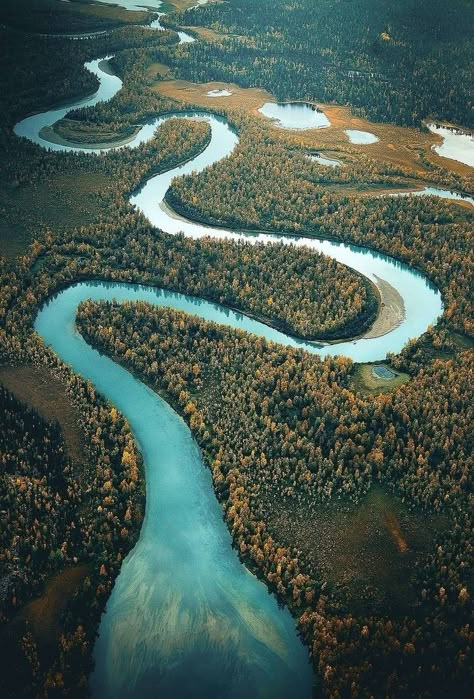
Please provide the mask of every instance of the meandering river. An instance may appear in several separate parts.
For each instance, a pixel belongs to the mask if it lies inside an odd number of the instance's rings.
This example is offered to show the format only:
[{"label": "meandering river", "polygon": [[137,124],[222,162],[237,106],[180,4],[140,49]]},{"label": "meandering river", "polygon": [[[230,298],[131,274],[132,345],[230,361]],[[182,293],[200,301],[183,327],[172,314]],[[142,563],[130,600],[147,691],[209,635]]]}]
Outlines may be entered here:
[{"label": "meandering river", "polygon": [[[389,257],[364,248],[313,239],[290,239],[280,235],[260,234],[250,236],[242,232],[208,227],[179,217],[165,205],[165,195],[174,177],[200,171],[232,153],[239,139],[225,120],[205,111],[178,115],[187,119],[205,119],[211,127],[211,139],[204,151],[187,163],[150,178],[130,201],[158,227],[170,234],[183,233],[196,238],[208,236],[304,246],[331,256],[365,275],[377,285],[382,280],[395,288],[403,301],[405,315],[401,323],[385,335],[330,345],[302,342],[236,312],[196,298],[149,287],[128,284],[82,283],[70,286],[46,303],[38,315],[34,326],[47,345],[126,415],[142,452],[146,471],[146,515],[137,545],[125,560],[102,618],[95,650],[96,669],[91,679],[93,695],[99,699],[123,697],[203,697],[231,697],[310,698],[313,679],[307,653],[297,635],[293,618],[239,561],[212,488],[211,477],[187,426],[166,402],[121,367],[89,346],[75,328],[77,304],[86,299],[142,300],[179,309],[324,356],[343,354],[357,361],[381,360],[388,351],[398,352],[410,338],[418,337],[443,312],[440,294],[422,275]],[[100,58],[86,66],[98,76],[101,86],[95,95],[65,107],[28,117],[14,127],[16,133],[47,149],[92,152],[116,147],[88,149],[76,144],[51,144],[44,131],[74,107],[91,105],[114,96],[121,86],[120,80],[102,70]],[[167,115],[144,125],[124,147],[133,148],[151,138],[161,123],[177,116]]]}]

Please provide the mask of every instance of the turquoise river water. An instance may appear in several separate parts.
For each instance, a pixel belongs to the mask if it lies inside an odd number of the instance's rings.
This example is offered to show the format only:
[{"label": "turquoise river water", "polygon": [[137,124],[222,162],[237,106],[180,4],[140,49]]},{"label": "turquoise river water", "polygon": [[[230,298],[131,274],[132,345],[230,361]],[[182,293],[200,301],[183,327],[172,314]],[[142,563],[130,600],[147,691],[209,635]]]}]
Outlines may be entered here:
[{"label": "turquoise river water", "polygon": [[[96,665],[91,681],[92,694],[99,699],[160,696],[164,699],[229,697],[310,698],[314,681],[307,653],[296,632],[294,619],[238,560],[212,488],[211,477],[188,427],[166,402],[121,367],[89,346],[75,328],[76,306],[83,300],[140,300],[171,307],[324,356],[343,354],[358,362],[383,359],[388,351],[398,352],[410,338],[418,337],[443,312],[440,294],[422,275],[393,259],[370,250],[328,241],[261,234],[250,236],[242,232],[208,227],[179,217],[166,206],[164,199],[173,177],[198,172],[231,154],[239,139],[224,119],[203,111],[178,115],[182,118],[207,120],[211,128],[211,142],[194,160],[151,178],[130,200],[155,226],[172,235],[182,231],[186,236],[242,239],[269,244],[278,241],[322,252],[359,271],[376,284],[383,280],[395,288],[402,298],[405,314],[403,321],[384,336],[328,345],[300,341],[236,312],[197,298],[139,285],[93,282],[74,284],[47,302],[38,314],[34,328],[63,361],[95,385],[96,389],[126,415],[144,457],[146,476],[146,514],[138,542],[124,562],[101,621],[94,653]],[[86,149],[74,144],[51,144],[43,131],[75,107],[90,105],[112,98],[121,87],[120,79],[103,71],[100,59],[85,65],[100,78],[99,93],[67,107],[31,116],[16,125],[15,132],[44,148],[95,153],[100,149]],[[134,138],[120,147],[134,148],[152,137],[161,123],[177,115],[167,115],[142,126]]]}]

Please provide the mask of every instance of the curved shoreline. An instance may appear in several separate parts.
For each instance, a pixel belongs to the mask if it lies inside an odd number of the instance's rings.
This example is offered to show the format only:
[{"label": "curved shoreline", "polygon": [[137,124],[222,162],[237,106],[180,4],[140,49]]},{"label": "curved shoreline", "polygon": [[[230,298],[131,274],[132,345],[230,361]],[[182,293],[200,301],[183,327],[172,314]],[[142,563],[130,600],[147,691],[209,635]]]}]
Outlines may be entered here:
[{"label": "curved shoreline", "polygon": [[[180,112],[161,116],[140,128],[137,135],[129,141],[128,147],[135,147],[153,137],[155,129],[166,120],[175,117],[206,120],[211,125],[211,142],[206,150],[185,165],[181,165],[165,173],[148,177],[139,190],[130,197],[130,201],[140,209],[153,225],[167,233],[175,234],[180,232],[193,237],[223,237],[268,243],[279,242],[286,244],[303,245],[334,258],[362,274],[368,281],[377,287],[381,296],[376,325],[369,329],[369,333],[353,338],[351,342],[370,341],[395,333],[405,326],[402,303],[393,304],[393,291],[389,304],[384,300],[390,287],[397,289],[399,274],[387,278],[383,269],[386,265],[397,266],[396,260],[386,255],[336,240],[331,241],[329,237],[319,238],[313,232],[282,234],[276,231],[251,233],[250,238],[246,230],[224,229],[181,218],[175,213],[168,211],[164,201],[173,177],[201,170],[217,161],[230,155],[238,143],[238,138],[225,119],[207,111]],[[52,111],[38,115],[27,120],[30,131],[22,134],[44,147],[51,147],[50,142],[42,141],[40,133],[46,122],[52,125],[75,106],[71,105],[68,110]],[[88,100],[86,104],[95,104],[100,98],[100,94],[105,92],[105,99],[109,99],[120,89],[122,82],[116,78],[113,85],[108,84],[115,79],[103,71],[100,65],[103,59],[97,59],[86,66],[99,77],[101,86],[93,98]],[[393,346],[381,344],[381,349],[370,355],[365,352],[361,361],[383,358],[388,351],[399,351],[409,338],[425,330],[420,328],[415,333],[405,334],[403,342]],[[104,150],[94,149],[92,143],[84,147],[69,145],[58,145],[55,149],[85,153],[99,153],[127,146],[116,142],[108,144]],[[342,343],[332,340],[330,346],[340,353],[348,352],[348,343]],[[398,268],[409,276],[416,274],[403,262]],[[436,315],[428,320],[426,326],[434,322],[443,309],[439,300]],[[362,259],[364,255],[372,256],[374,264],[370,269]],[[14,128],[19,134],[25,124],[25,119]],[[382,279],[389,285],[382,291],[378,279]],[[410,316],[417,317],[413,308]],[[433,305],[434,299],[425,303]],[[39,123],[39,128],[35,130],[35,123]],[[355,258],[360,261],[354,266]]]},{"label": "curved shoreline", "polygon": [[[93,695],[99,699],[111,699],[120,696],[156,697],[159,687],[187,687],[182,671],[200,682],[205,691],[197,696],[223,696],[221,685],[227,686],[229,697],[266,696],[276,699],[307,699],[311,696],[312,674],[306,649],[296,633],[295,622],[288,610],[279,608],[275,597],[239,560],[213,489],[210,470],[206,468],[199,449],[187,425],[168,403],[116,362],[91,347],[76,329],[74,320],[79,303],[88,299],[130,301],[140,299],[152,303],[169,305],[171,295],[154,288],[131,284],[82,282],[71,284],[44,304],[35,321],[35,329],[59,357],[90,382],[125,415],[144,457],[147,495],[145,517],[137,544],[124,560],[102,618],[95,650],[96,668],[91,681]],[[173,294],[175,302],[200,307],[203,314],[215,312],[217,305],[204,303],[199,298]],[[155,680],[151,686],[146,681],[152,672]],[[237,327],[240,314],[231,314]],[[179,692],[166,696],[184,696]]]},{"label": "curved shoreline", "polygon": [[[380,275],[369,275],[360,269],[356,271],[364,277],[378,293],[379,301],[376,317],[368,330],[350,336],[342,331],[339,339],[354,341],[377,338],[388,334],[402,324],[405,318],[405,308],[401,295],[396,290],[395,285]],[[58,149],[87,153],[105,152],[127,146],[134,147],[153,137],[155,129],[168,118],[179,116],[183,118],[204,119],[210,123],[212,130],[219,121],[228,124],[222,117],[217,117],[208,112],[183,112],[162,115],[147,124],[137,128],[135,132],[126,138],[104,144],[72,144],[56,134],[54,140],[59,142]],[[288,245],[297,240],[306,239],[308,247],[317,247],[315,241],[327,242],[329,238],[319,238],[313,235],[282,235],[275,231],[268,232],[260,231],[256,232],[237,229],[233,234],[241,238],[249,234],[264,239],[269,243],[278,239]],[[97,103],[101,91],[105,90],[108,100],[121,88],[122,84],[120,80],[113,85],[112,90],[107,92],[107,79],[114,80],[104,63],[109,57],[88,63],[86,67],[98,76],[100,83],[99,91],[86,103]],[[190,220],[165,205],[167,190],[162,201],[157,201],[163,214],[186,226],[197,226],[199,219]],[[54,122],[50,126],[42,125],[36,136],[29,134],[31,139],[47,148],[52,145],[50,140],[45,140],[54,130]],[[157,178],[165,173],[158,175],[150,175],[137,192],[131,195],[131,204],[137,204],[144,190]],[[205,222],[205,232],[210,236],[222,235],[229,236],[229,231]],[[222,150],[221,158],[231,154],[237,142],[236,135]],[[173,232],[159,222],[153,221],[148,211],[142,211],[153,223],[166,232]],[[337,339],[318,339],[314,342],[324,342],[333,346],[339,344]],[[69,109],[59,115],[61,119],[75,106],[70,104]],[[225,130],[221,133],[224,139],[229,137]],[[55,109],[45,114],[57,115]],[[286,327],[277,322],[275,327]],[[343,262],[351,268],[351,263]],[[216,160],[211,158],[208,164]],[[331,251],[325,253],[331,257]],[[18,132],[18,124],[14,131]],[[338,241],[338,245],[346,245]],[[37,118],[44,117],[44,113]]]},{"label": "curved shoreline", "polygon": [[[378,306],[376,315],[370,326],[360,333],[353,335],[342,332],[337,338],[332,339],[308,337],[303,337],[293,332],[294,337],[299,337],[303,340],[326,344],[335,344],[343,340],[350,341],[364,339],[373,339],[387,334],[399,326],[405,318],[405,305],[402,297],[393,285],[383,279],[377,278],[375,282],[356,270],[354,270],[364,281],[369,283],[377,296]],[[255,230],[226,226],[226,227],[214,225],[203,218],[189,218],[185,215],[178,212],[165,197],[159,207],[177,221],[190,224],[199,223],[210,229],[209,238],[213,237],[212,232],[218,230],[225,231],[229,229],[233,231],[249,235],[269,235],[278,236],[283,235],[278,231]],[[285,233],[288,238],[314,240],[332,240],[344,244],[336,238],[322,237],[301,233]],[[283,327],[257,315],[248,314],[262,322],[278,329]],[[366,248],[369,252],[372,248]]]}]

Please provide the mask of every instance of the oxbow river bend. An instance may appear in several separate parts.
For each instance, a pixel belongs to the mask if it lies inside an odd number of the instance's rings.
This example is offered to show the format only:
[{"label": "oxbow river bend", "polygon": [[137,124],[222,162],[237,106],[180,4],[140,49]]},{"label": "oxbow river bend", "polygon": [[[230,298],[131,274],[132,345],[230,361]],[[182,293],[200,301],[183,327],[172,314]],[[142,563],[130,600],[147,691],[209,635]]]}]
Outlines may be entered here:
[{"label": "oxbow river bend", "polygon": [[[405,306],[405,317],[398,327],[381,337],[327,345],[299,341],[243,315],[200,299],[133,284],[91,282],[72,285],[47,302],[38,315],[34,326],[47,345],[126,415],[142,452],[146,471],[146,514],[138,543],[124,562],[101,622],[95,652],[96,669],[91,679],[92,695],[98,698],[119,697],[229,697],[310,698],[313,679],[307,653],[297,635],[293,618],[239,561],[213,491],[210,475],[187,426],[166,402],[121,367],[89,346],[75,328],[76,309],[81,300],[141,300],[182,310],[221,323],[252,332],[273,341],[299,347],[322,356],[343,354],[357,361],[381,360],[388,351],[398,352],[410,338],[419,336],[443,312],[440,294],[423,276],[390,258],[367,249],[314,239],[293,239],[267,234],[252,235],[210,227],[180,218],[165,206],[165,194],[174,177],[199,171],[230,155],[239,140],[225,120],[204,112],[162,116],[143,126],[132,140],[117,147],[134,148],[152,137],[159,125],[169,118],[206,119],[212,131],[210,144],[190,162],[150,178],[130,200],[158,227],[172,235],[181,231],[196,238],[206,236],[305,246],[330,256],[364,274],[377,285],[382,278],[398,290]],[[99,93],[67,107],[32,116],[15,125],[15,132],[48,149],[93,152],[106,149],[88,149],[72,144],[51,144],[43,132],[74,107],[109,99],[122,87],[120,80],[101,69],[101,58],[87,65],[100,79]]]}]

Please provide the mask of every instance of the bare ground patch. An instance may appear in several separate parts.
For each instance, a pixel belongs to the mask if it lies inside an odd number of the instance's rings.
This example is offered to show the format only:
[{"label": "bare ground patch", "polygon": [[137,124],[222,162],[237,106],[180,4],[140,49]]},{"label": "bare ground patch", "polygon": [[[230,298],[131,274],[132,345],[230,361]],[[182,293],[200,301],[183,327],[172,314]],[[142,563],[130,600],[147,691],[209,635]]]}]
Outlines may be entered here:
[{"label": "bare ground patch", "polygon": [[61,426],[69,456],[78,464],[84,463],[86,448],[85,436],[79,422],[79,413],[70,400],[62,383],[45,368],[30,366],[11,367],[5,366],[0,368],[0,382],[20,399],[36,410],[46,419],[50,421],[58,421]]}]

